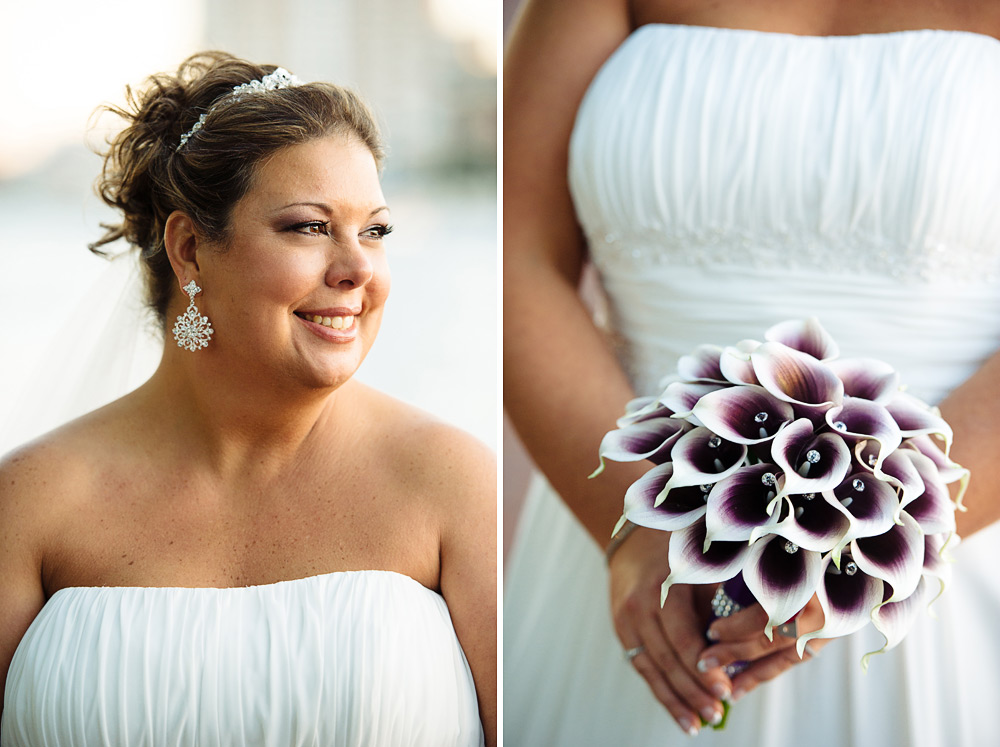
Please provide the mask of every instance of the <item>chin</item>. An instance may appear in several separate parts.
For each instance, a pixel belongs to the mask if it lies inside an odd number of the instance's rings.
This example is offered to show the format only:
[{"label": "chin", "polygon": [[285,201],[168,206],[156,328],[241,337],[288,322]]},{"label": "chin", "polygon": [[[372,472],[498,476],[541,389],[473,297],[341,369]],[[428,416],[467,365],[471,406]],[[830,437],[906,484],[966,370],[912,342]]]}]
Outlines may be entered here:
[{"label": "chin", "polygon": [[352,379],[360,366],[361,360],[354,359],[349,362],[342,359],[333,364],[327,365],[318,364],[311,367],[308,371],[303,373],[303,378],[311,388],[332,390],[338,388]]}]

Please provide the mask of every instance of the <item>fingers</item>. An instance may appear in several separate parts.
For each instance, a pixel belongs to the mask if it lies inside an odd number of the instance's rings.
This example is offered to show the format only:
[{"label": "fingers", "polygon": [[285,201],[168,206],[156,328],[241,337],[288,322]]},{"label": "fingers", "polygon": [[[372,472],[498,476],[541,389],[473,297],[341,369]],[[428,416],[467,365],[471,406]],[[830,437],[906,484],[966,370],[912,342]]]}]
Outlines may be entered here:
[{"label": "fingers", "polygon": [[[794,652],[795,638],[782,636],[776,628],[770,641],[763,632],[767,621],[767,615],[760,606],[755,604],[729,617],[716,620],[710,626],[709,637],[720,642],[702,651],[699,661],[701,667],[725,666],[735,661],[746,661],[753,662],[787,650]],[[795,626],[799,635],[817,629],[822,625],[823,613],[818,604],[811,601],[795,618]]]},{"label": "fingers", "polygon": [[[727,698],[731,693],[731,681],[720,669],[709,670],[698,666],[700,652],[705,647],[704,630],[701,621],[696,618],[686,619],[668,605],[657,617],[665,638],[669,640],[678,662],[689,681],[698,685],[696,696],[700,699],[703,693],[711,693],[713,706],[718,705],[718,713],[721,718],[721,705],[716,702]],[[705,704],[700,702],[699,711],[705,719],[711,723],[712,717],[705,714]]]},{"label": "fingers", "polygon": [[[722,706],[719,700],[722,695],[728,696],[730,689],[728,678],[720,671],[704,674],[697,672],[695,663],[698,651],[704,644],[701,634],[692,630],[680,613],[661,615],[657,609],[655,613],[639,619],[638,634],[646,644],[646,652],[665,678],[671,689],[687,707],[695,712],[708,723],[716,724],[722,719]],[[714,684],[718,689],[718,697],[711,688]]]},{"label": "fingers", "polygon": [[698,734],[700,722],[696,714],[683,703],[667,682],[662,672],[651,656],[644,651],[633,659],[632,664],[646,682],[653,694],[685,732],[692,736]]},{"label": "fingers", "polygon": [[762,607],[758,604],[753,604],[727,617],[718,618],[711,622],[708,631],[708,636],[711,640],[724,641],[743,640],[757,633],[762,633],[768,618]]},{"label": "fingers", "polygon": [[643,650],[633,658],[632,664],[647,683],[654,695],[686,733],[693,735],[698,732],[702,720],[715,725],[721,720],[723,711],[720,697],[727,697],[732,689],[729,679],[721,670],[705,673],[696,670],[697,653],[704,645],[701,623],[691,608],[692,600],[681,593],[662,613],[657,599],[646,599],[645,595],[636,593],[626,600],[615,617],[615,626],[626,650],[642,644]]},{"label": "fingers", "polygon": [[819,652],[830,640],[814,639],[808,643],[801,660],[794,647],[786,648],[755,661],[746,670],[735,677],[733,681],[733,701],[737,700],[760,685],[778,676],[791,667],[809,660],[819,653]]},{"label": "fingers", "polygon": [[668,598],[665,610],[660,607],[660,587],[669,570],[665,565],[667,538],[662,531],[639,528],[619,548],[609,563],[610,594],[615,629],[625,651],[640,645],[645,649],[633,658],[632,665],[644,679],[654,695],[686,733],[693,735],[699,732],[702,713],[710,723],[721,718],[722,706],[710,689],[715,685],[720,692],[731,692],[731,684],[724,672],[703,673],[696,671],[697,654],[704,646],[703,632],[706,622],[701,611],[708,612],[711,589],[704,589],[705,599],[695,599],[691,586],[677,585]]}]

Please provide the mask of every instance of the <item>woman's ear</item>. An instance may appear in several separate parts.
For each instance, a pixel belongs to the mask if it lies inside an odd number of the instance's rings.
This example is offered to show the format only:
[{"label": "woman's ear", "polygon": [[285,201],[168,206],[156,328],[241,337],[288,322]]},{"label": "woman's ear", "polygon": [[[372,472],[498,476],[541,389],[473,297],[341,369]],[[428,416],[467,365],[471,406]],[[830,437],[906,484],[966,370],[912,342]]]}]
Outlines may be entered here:
[{"label": "woman's ear", "polygon": [[164,228],[164,247],[175,275],[182,286],[191,280],[198,280],[199,268],[197,260],[197,251],[200,240],[192,220],[183,212],[175,210],[168,216]]}]

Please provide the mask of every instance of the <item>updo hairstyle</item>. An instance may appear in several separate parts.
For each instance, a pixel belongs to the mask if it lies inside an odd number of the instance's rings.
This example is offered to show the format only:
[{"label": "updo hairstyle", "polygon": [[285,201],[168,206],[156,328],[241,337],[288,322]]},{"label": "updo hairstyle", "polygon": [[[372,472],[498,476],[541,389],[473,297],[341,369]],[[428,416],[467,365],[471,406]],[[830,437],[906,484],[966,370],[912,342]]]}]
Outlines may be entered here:
[{"label": "updo hairstyle", "polygon": [[[231,233],[230,219],[234,206],[252,187],[257,164],[282,148],[335,134],[354,135],[368,147],[380,169],[384,156],[384,147],[377,124],[368,108],[353,92],[333,84],[318,82],[243,96],[238,102],[223,98],[236,86],[260,79],[277,69],[271,65],[255,65],[223,52],[197,53],[183,62],[176,73],[151,75],[144,90],[126,89],[128,108],[103,107],[125,119],[128,126],[110,141],[96,189],[102,200],[123,213],[121,224],[102,224],[106,234],[88,248],[104,257],[109,255],[101,247],[122,237],[140,249],[148,303],[163,328],[166,318],[166,308],[177,284],[163,244],[166,219],[176,209],[190,217],[201,237],[224,245]],[[205,112],[209,112],[203,126],[178,150],[181,138]]]}]

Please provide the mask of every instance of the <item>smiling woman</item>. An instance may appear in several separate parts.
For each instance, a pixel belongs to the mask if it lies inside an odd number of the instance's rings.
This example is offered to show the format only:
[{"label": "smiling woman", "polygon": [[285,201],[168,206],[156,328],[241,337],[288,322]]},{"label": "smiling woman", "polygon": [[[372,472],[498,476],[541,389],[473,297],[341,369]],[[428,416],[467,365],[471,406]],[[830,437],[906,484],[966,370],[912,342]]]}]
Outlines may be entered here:
[{"label": "smiling woman", "polygon": [[93,248],[124,237],[141,255],[150,307],[166,332],[159,368],[138,390],[15,451],[0,464],[0,674],[6,682],[1,732],[3,744],[475,745],[495,743],[495,472],[490,452],[467,435],[353,379],[378,333],[390,283],[383,238],[392,229],[379,178],[383,149],[373,118],[353,93],[326,83],[302,83],[280,68],[254,65],[219,52],[191,57],[175,75],[158,75],[133,100],[127,127],[111,144],[101,183],[102,195],[123,217]]},{"label": "smiling woman", "polygon": [[[333,134],[279,151],[258,167],[254,188],[233,208],[228,235],[198,258],[198,229],[187,215],[175,210],[165,222],[165,248],[174,276],[195,278],[206,288],[203,307],[219,329],[219,345],[227,345],[241,372],[255,372],[254,380],[268,387],[279,370],[316,388],[338,387],[353,375],[369,351],[378,332],[391,281],[382,239],[391,230],[373,153],[355,134]],[[223,360],[220,365],[231,366],[234,360]]]}]

